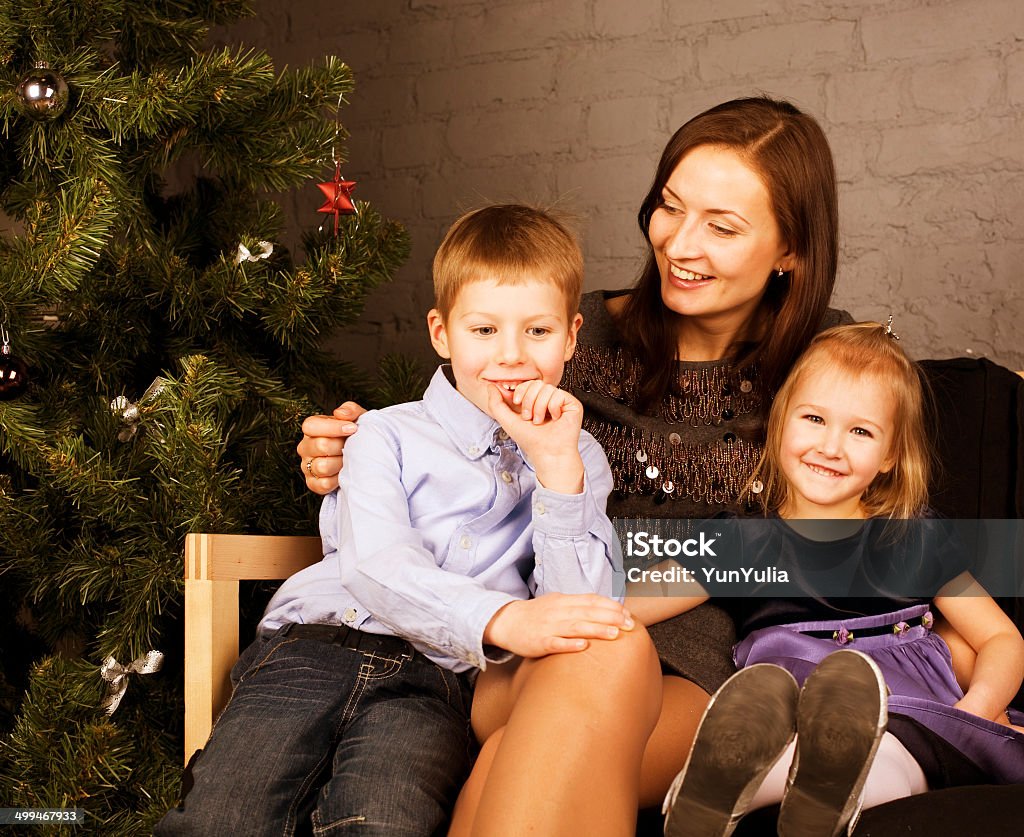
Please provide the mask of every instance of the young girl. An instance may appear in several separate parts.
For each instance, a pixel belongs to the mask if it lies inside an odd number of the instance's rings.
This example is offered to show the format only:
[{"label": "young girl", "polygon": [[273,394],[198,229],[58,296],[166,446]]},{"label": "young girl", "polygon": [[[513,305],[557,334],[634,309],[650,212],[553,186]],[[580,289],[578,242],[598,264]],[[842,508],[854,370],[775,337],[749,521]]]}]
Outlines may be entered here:
[{"label": "young girl", "polygon": [[[942,521],[907,519],[924,515],[929,462],[919,371],[898,346],[890,330],[874,323],[828,329],[814,339],[779,391],[770,412],[765,452],[748,489],[769,517],[744,536],[743,562],[786,569],[798,591],[782,598],[748,597],[738,625],[741,640],[733,652],[740,671],[718,691],[705,713],[689,759],[666,798],[666,835],[729,834],[747,808],[781,802],[779,834],[808,836],[838,834],[851,827],[859,809],[947,784],[1024,782],[1024,735],[1011,725],[1007,707],[1024,679],[1024,640],[1009,619],[966,570],[967,562]],[[666,618],[727,590],[709,583],[717,574],[695,574],[707,584],[687,583],[673,599],[631,594],[626,606],[644,623]],[[967,693],[956,683],[949,648],[934,631],[933,610],[939,611],[978,655]],[[839,574],[846,567],[845,581],[860,598],[829,598],[820,578]],[[814,564],[830,568],[814,576]]]}]

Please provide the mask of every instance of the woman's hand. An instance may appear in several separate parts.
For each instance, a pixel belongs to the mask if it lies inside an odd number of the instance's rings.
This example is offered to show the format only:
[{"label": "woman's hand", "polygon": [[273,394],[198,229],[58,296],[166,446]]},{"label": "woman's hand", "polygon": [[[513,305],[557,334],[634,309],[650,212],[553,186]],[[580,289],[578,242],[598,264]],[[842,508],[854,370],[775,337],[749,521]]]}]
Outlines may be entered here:
[{"label": "woman's hand", "polygon": [[366,410],[352,401],[344,403],[333,411],[333,415],[316,415],[308,417],[302,424],[303,437],[297,446],[296,451],[301,461],[301,467],[308,489],[320,495],[325,495],[338,488],[338,477],[343,464],[343,450],[346,438],[357,431],[356,421]]}]

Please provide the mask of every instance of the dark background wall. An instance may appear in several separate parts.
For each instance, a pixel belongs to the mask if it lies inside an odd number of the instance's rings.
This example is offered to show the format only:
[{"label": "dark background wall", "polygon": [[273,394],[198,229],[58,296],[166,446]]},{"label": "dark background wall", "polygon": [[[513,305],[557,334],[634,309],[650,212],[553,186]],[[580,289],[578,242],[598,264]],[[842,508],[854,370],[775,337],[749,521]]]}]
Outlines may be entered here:
[{"label": "dark background wall", "polygon": [[[908,349],[918,357],[988,356],[1012,368],[1024,368],[1024,137],[1024,5],[1018,0],[780,0],[699,2],[668,0],[373,0],[352,2],[257,0],[258,16],[219,35],[268,50],[279,64],[304,64],[334,53],[355,69],[357,87],[341,117],[350,135],[344,175],[358,181],[357,193],[409,227],[414,253],[393,286],[376,293],[358,330],[335,339],[338,353],[360,362],[395,348],[430,358],[423,321],[432,301],[428,265],[444,229],[461,211],[487,201],[522,200],[554,203],[575,214],[585,248],[588,288],[627,286],[634,279],[643,245],[634,216],[665,140],[687,118],[716,102],[761,91],[790,99],[820,120],[833,146],[840,178],[842,251],[835,303],[862,319],[881,319],[892,312]],[[316,225],[320,195],[314,184],[290,198],[296,224]]]}]

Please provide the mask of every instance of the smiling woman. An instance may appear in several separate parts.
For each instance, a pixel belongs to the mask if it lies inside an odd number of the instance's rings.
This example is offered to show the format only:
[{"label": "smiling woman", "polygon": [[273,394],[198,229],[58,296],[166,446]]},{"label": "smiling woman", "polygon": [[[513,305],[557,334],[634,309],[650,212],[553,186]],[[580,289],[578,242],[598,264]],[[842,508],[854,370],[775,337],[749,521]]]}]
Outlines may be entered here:
[{"label": "smiling woman", "polygon": [[748,333],[771,276],[791,270],[794,261],[781,237],[766,188],[760,176],[732,149],[716,146],[699,146],[685,155],[662,188],[662,201],[652,213],[648,233],[661,280],[661,299],[666,308],[680,316],[676,337],[679,357],[694,361],[722,358],[736,339],[758,336]]}]

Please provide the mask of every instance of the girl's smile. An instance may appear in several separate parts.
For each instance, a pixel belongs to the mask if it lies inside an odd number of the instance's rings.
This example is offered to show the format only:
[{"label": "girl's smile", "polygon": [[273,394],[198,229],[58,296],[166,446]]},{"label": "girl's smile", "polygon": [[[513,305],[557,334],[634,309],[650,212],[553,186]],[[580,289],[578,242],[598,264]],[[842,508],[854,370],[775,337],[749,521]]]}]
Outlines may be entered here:
[{"label": "girl's smile", "polygon": [[823,364],[804,373],[794,389],[782,432],[779,465],[790,488],[789,500],[781,511],[783,517],[839,519],[864,516],[860,499],[878,474],[889,471],[893,464],[890,451],[894,434],[895,403],[890,387],[876,375],[864,374],[859,375]]}]

